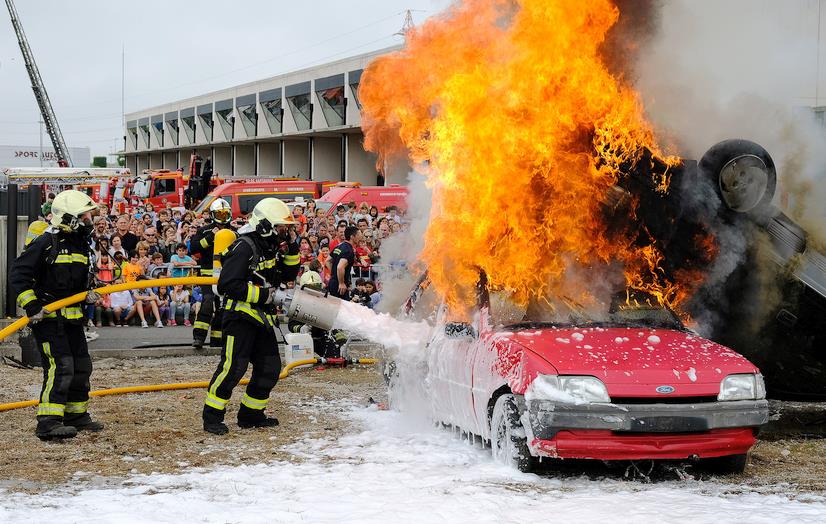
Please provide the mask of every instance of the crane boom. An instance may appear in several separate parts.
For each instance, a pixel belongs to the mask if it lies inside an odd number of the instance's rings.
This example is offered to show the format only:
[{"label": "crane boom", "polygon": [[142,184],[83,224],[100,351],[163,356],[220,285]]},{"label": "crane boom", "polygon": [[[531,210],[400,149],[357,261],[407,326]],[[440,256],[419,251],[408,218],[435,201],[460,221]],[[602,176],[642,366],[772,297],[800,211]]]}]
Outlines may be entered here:
[{"label": "crane boom", "polygon": [[72,167],[72,162],[49,98],[21,24],[12,0],[5,0],[25,63],[36,99],[48,134],[52,142],[60,167]]}]

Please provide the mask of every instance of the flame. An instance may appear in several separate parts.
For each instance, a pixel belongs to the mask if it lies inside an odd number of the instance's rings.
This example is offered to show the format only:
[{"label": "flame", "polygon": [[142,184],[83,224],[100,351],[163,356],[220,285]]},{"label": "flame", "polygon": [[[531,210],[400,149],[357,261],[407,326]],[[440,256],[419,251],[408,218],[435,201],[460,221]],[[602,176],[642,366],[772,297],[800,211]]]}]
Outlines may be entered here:
[{"label": "flame", "polygon": [[[667,169],[651,175],[650,186],[663,195],[669,191],[670,169],[681,161],[664,153],[658,145],[651,125],[646,121],[638,94],[607,68],[600,49],[620,13],[611,0],[463,0],[442,15],[407,33],[406,48],[373,61],[365,70],[360,88],[366,148],[379,154],[379,168],[404,160],[425,173],[433,195],[432,211],[421,258],[438,293],[453,308],[466,311],[472,305],[480,268],[486,272],[491,286],[509,291],[518,304],[564,296],[565,273],[574,265],[585,267],[623,265],[628,289],[647,292],[660,303],[678,309],[702,275],[679,273],[685,282],[663,269],[662,249],[631,226],[618,235],[609,231],[603,202],[611,189],[641,165],[658,163]],[[635,203],[627,212],[629,222],[634,221]],[[588,301],[587,290],[577,300]]]}]

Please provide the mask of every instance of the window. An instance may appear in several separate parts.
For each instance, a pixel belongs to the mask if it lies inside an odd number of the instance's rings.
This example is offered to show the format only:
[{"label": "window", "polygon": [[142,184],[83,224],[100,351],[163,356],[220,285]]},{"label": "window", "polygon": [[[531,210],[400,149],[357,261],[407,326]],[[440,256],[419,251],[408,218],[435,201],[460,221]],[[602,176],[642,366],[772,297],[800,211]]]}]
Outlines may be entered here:
[{"label": "window", "polygon": [[344,91],[344,74],[336,75],[316,80],[315,85],[316,93],[321,105],[322,112],[329,127],[344,125],[346,114],[346,101]]},{"label": "window", "polygon": [[156,141],[159,146],[163,146],[164,135],[163,122],[163,115],[156,115],[151,118],[152,125],[151,128]]},{"label": "window", "polygon": [[150,128],[149,118],[144,118],[139,121],[139,125],[138,127],[142,142],[143,147],[149,148],[150,143],[150,135],[149,126]]},{"label": "window", "polygon": [[128,121],[127,124],[127,136],[131,145],[132,149],[137,149],[137,121]]},{"label": "window", "polygon": [[211,142],[213,139],[213,124],[214,126],[212,104],[205,104],[207,105],[198,106],[197,110],[198,114],[198,120],[203,127],[204,136],[207,142]]},{"label": "window", "polygon": [[236,107],[239,113],[239,117],[247,137],[253,137],[257,135],[257,129],[256,94],[251,94],[238,97],[236,100]]},{"label": "window", "polygon": [[178,116],[177,112],[173,112],[169,113],[166,113],[165,117],[166,125],[166,135],[170,140],[170,144],[164,144],[164,146],[173,146],[178,145],[178,135],[179,131],[178,126]]},{"label": "window", "polygon": [[154,180],[154,195],[156,196],[168,194],[176,192],[176,178],[159,178]]},{"label": "window", "polygon": [[286,87],[287,101],[298,131],[308,130],[312,128],[312,106],[310,92],[310,82],[304,82],[304,83]]},{"label": "window", "polygon": [[232,115],[233,106],[232,99],[220,101],[215,103],[215,110],[216,118],[220,126],[222,132],[226,140],[232,140],[234,136],[234,118]]},{"label": "window", "polygon": [[277,88],[259,93],[259,99],[262,111],[271,134],[279,134],[282,132],[283,112],[281,93],[281,89]]},{"label": "window", "polygon": [[193,144],[195,140],[195,131],[196,127],[195,116],[195,108],[188,108],[180,111],[180,118],[188,144]]},{"label": "window", "polygon": [[270,193],[265,194],[245,195],[239,195],[239,199],[238,203],[239,207],[239,212],[245,215],[251,213],[256,204],[262,200],[266,198],[276,197],[277,195]]},{"label": "window", "polygon": [[363,70],[359,70],[355,71],[351,71],[348,76],[349,80],[349,85],[351,89],[352,94],[355,101],[358,109],[361,110],[361,103],[358,94],[358,89]]}]

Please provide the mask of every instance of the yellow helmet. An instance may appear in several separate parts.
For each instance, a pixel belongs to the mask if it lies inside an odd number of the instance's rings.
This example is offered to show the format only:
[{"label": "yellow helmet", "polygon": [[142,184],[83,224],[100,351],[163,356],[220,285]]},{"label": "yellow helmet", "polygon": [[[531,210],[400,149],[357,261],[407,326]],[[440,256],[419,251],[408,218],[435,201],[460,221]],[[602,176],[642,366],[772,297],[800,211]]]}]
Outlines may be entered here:
[{"label": "yellow helmet", "polygon": [[27,233],[25,240],[25,246],[27,246],[43,233],[49,226],[47,222],[40,220],[38,220],[31,223],[28,228]]},{"label": "yellow helmet", "polygon": [[81,225],[80,217],[84,214],[97,209],[98,205],[85,193],[77,190],[67,190],[58,194],[53,201],[51,209],[52,216],[50,221],[51,225],[65,231],[73,231],[78,229]]},{"label": "yellow helmet", "polygon": [[262,200],[256,204],[249,218],[249,225],[262,236],[269,236],[276,225],[288,225],[294,223],[291,212],[287,205],[280,199],[269,197]]},{"label": "yellow helmet", "polygon": [[209,205],[209,212],[212,219],[217,223],[224,224],[228,223],[232,218],[232,212],[230,204],[225,199],[217,198]]}]

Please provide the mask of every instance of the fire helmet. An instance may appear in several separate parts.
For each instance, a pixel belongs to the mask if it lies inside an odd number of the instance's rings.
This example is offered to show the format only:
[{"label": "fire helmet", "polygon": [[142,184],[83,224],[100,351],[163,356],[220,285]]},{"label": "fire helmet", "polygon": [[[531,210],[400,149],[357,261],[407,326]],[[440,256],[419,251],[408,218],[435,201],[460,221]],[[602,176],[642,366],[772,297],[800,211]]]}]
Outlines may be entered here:
[{"label": "fire helmet", "polygon": [[230,204],[225,200],[221,198],[217,198],[209,205],[209,212],[212,219],[216,222],[222,224],[228,223],[232,217],[232,212]]},{"label": "fire helmet", "polygon": [[288,225],[294,223],[291,212],[287,205],[280,199],[269,197],[271,198],[265,198],[256,204],[250,216],[248,224],[257,232],[262,236],[266,237],[271,235],[276,225]]},{"label": "fire helmet", "polygon": [[81,216],[98,208],[98,206],[87,194],[77,190],[67,190],[58,194],[52,203],[51,210],[52,216],[50,221],[51,225],[64,231],[75,231],[82,226]]},{"label": "fire helmet", "polygon": [[302,275],[299,280],[299,286],[303,288],[305,287],[318,290],[321,290],[323,286],[323,282],[320,275],[316,271],[306,270]]}]

